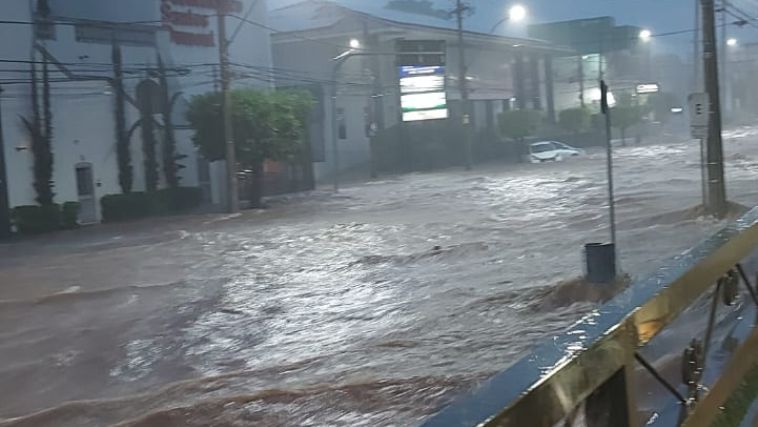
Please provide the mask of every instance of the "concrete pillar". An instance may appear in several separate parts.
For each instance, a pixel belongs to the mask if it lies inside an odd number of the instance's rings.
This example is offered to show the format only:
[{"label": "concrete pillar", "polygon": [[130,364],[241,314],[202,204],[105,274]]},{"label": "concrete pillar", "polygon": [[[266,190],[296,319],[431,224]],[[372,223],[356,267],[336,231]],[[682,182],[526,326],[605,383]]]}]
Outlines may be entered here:
[{"label": "concrete pillar", "polygon": [[529,60],[529,76],[530,88],[529,86],[530,93],[529,97],[534,110],[543,110],[540,84],[541,83],[539,57],[535,54],[531,54]]},{"label": "concrete pillar", "polygon": [[524,72],[524,60],[523,53],[519,50],[515,53],[514,76],[514,86],[516,98],[516,105],[518,109],[527,109],[527,97],[526,84]]},{"label": "concrete pillar", "polygon": [[554,80],[552,56],[550,54],[546,54],[544,58],[545,86],[547,109],[547,115],[550,123],[556,123],[555,99],[554,86]]}]

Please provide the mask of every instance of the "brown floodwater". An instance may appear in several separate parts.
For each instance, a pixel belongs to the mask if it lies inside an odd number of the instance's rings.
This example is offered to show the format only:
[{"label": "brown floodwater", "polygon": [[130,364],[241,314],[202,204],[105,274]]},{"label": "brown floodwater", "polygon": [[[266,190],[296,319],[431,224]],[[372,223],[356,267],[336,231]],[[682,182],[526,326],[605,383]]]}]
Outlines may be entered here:
[{"label": "brown floodwater", "polygon": [[[413,425],[515,361],[537,343],[561,331],[597,306],[596,292],[571,280],[581,275],[583,243],[607,239],[605,172],[603,152],[591,152],[589,157],[557,164],[484,166],[470,173],[457,170],[412,174],[344,188],[337,196],[323,191],[272,200],[270,210],[233,216],[201,215],[87,229],[0,245],[0,427],[178,426],[354,426]],[[701,190],[697,143],[619,147],[616,159],[620,258],[622,268],[633,276],[648,273],[667,258],[703,239],[721,224],[696,215]],[[758,134],[745,128],[727,138],[729,192],[733,201],[752,206],[758,199],[755,177],[758,169]]]}]

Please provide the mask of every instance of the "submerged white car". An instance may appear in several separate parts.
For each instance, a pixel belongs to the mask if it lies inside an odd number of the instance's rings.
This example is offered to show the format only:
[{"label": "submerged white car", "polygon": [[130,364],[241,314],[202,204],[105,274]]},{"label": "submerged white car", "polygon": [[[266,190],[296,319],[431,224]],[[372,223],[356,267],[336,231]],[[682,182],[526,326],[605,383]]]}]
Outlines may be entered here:
[{"label": "submerged white car", "polygon": [[585,154],[584,150],[556,141],[546,141],[529,144],[529,158],[532,163],[539,163],[549,161],[562,161],[567,158],[581,156]]}]

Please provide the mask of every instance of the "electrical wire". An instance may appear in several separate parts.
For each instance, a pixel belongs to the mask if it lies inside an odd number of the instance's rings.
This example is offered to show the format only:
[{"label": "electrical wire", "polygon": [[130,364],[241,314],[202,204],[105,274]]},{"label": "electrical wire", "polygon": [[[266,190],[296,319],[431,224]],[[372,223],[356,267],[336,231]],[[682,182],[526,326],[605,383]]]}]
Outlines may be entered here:
[{"label": "electrical wire", "polygon": [[731,2],[727,0],[722,0],[722,9],[727,13],[738,19],[742,19],[750,25],[758,29],[758,25],[756,22],[757,19],[751,15],[735,5]]},{"label": "electrical wire", "polygon": [[265,24],[255,21],[236,15],[226,15],[233,18],[234,18],[251,25],[271,31],[273,33],[280,34],[285,33],[291,36],[302,40],[320,44],[327,45],[331,47],[336,47],[342,49],[350,49],[349,43],[344,45],[336,43],[332,43],[324,40],[311,38],[298,34],[295,32],[288,32],[279,30],[271,27]]},{"label": "electrical wire", "polygon": [[248,20],[255,8],[258,4],[260,0],[254,0],[253,2],[244,16],[244,21],[240,21],[237,26],[232,35],[229,39],[227,43],[230,44],[234,42],[236,38],[239,34],[246,20]]},{"label": "electrical wire", "polygon": [[[139,21],[129,21],[125,22],[109,21],[90,20],[71,18],[65,18],[55,17],[55,21],[50,21],[49,24],[68,26],[78,26],[87,24],[95,26],[109,26],[114,27],[134,25],[161,24],[164,22],[159,20]],[[48,22],[42,21],[5,20],[0,20],[0,24],[17,25],[31,25],[48,24]],[[159,28],[157,25],[153,27]]]}]

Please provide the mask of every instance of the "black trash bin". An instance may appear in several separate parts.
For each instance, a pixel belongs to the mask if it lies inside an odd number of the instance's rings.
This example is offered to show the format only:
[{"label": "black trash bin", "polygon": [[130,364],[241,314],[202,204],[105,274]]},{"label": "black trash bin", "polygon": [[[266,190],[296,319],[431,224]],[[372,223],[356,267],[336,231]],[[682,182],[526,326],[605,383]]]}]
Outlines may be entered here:
[{"label": "black trash bin", "polygon": [[613,283],[616,279],[616,272],[615,245],[611,243],[590,243],[585,245],[586,275],[586,280],[591,283]]}]

